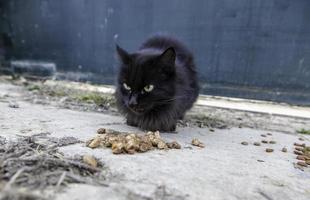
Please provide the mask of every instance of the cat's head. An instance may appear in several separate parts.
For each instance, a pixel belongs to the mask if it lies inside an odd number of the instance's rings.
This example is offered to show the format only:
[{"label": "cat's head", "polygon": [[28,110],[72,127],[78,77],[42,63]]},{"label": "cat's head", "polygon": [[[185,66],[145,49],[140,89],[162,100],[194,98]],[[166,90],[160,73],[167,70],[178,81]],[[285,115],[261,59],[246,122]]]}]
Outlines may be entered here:
[{"label": "cat's head", "polygon": [[172,103],[174,99],[175,91],[176,72],[175,66],[176,54],[174,48],[169,48],[162,52],[154,50],[145,50],[130,54],[118,46],[116,47],[121,63],[118,76],[117,85],[118,100],[126,110],[137,115],[141,115],[164,106]]}]

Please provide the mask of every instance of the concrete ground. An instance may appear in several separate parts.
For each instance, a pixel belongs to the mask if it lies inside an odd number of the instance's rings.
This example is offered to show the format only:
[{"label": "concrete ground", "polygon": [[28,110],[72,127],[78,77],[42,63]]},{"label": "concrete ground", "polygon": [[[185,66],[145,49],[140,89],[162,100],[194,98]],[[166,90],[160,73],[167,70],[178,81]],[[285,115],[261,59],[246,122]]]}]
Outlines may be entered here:
[{"label": "concrete ground", "polygon": [[[310,168],[301,169],[295,168],[296,156],[293,152],[295,141],[300,143],[299,138],[303,138],[305,144],[310,145],[310,135],[296,134],[293,130],[295,121],[298,128],[302,126],[306,129],[310,129],[309,119],[293,117],[281,118],[269,133],[273,134],[265,138],[260,135],[268,133],[265,127],[243,128],[235,126],[225,129],[217,129],[213,131],[208,128],[201,128],[193,126],[187,127],[178,127],[178,134],[168,133],[161,133],[162,137],[166,140],[176,140],[182,145],[182,149],[165,151],[156,150],[141,154],[127,155],[113,155],[110,149],[92,149],[85,147],[85,144],[77,144],[66,146],[60,149],[65,155],[69,156],[90,154],[102,161],[107,169],[108,187],[102,187],[78,184],[71,185],[62,192],[56,195],[57,200],[72,199],[76,200],[93,199],[130,199],[134,200],[159,199],[192,199],[196,200],[247,199],[278,199],[297,200],[310,199]],[[61,108],[50,105],[33,104],[23,100],[23,91],[20,87],[0,82],[0,137],[13,138],[17,135],[30,135],[43,132],[50,132],[53,137],[73,136],[85,141],[93,137],[97,129],[102,127],[111,128],[122,131],[131,131],[142,132],[138,129],[124,125],[124,120],[121,116],[92,112],[85,112]],[[205,143],[206,148],[199,148],[190,145],[192,138],[197,138]],[[277,144],[264,144],[255,147],[252,142],[258,142],[263,139],[274,140]],[[10,108],[9,103],[15,100],[20,108]],[[290,122],[290,130],[283,133],[283,128]],[[265,148],[273,148],[274,152],[266,154]],[[287,154],[281,151],[284,146],[288,149]],[[250,145],[240,145],[244,140]],[[248,113],[255,122],[253,113]],[[262,116],[256,116],[261,120]]]}]

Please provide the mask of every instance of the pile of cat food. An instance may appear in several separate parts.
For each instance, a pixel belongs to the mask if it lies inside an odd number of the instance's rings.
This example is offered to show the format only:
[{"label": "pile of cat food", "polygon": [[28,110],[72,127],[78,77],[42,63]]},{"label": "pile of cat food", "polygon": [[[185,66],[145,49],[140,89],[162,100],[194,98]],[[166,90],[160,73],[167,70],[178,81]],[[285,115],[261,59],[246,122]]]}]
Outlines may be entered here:
[{"label": "pile of cat food", "polygon": [[294,153],[295,154],[298,156],[296,158],[298,161],[296,164],[302,167],[306,167],[310,165],[310,146],[306,146],[305,144],[294,143],[295,148]]},{"label": "pile of cat food", "polygon": [[146,152],[153,149],[159,149],[163,150],[172,149],[180,149],[181,145],[175,141],[171,142],[165,142],[161,137],[159,131],[152,132],[150,131],[144,135],[140,135],[133,133],[125,133],[109,129],[99,128],[96,135],[92,140],[87,141],[86,146],[92,148],[97,148],[104,147],[111,148],[114,154],[128,154],[141,153]]}]

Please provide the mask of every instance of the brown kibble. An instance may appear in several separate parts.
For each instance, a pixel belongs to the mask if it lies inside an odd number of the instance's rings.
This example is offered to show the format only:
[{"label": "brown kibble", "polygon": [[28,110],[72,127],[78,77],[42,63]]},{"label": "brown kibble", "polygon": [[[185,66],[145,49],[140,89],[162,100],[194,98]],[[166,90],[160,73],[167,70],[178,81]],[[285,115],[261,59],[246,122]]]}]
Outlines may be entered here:
[{"label": "brown kibble", "polygon": [[283,150],[281,151],[286,153],[287,152],[287,148],[283,147],[282,149]]},{"label": "brown kibble", "polygon": [[268,137],[264,134],[261,134],[261,137]]},{"label": "brown kibble", "polygon": [[269,141],[270,144],[276,144],[276,141]]},{"label": "brown kibble", "polygon": [[89,165],[93,167],[97,167],[98,163],[94,157],[90,155],[84,155],[83,157],[83,161],[84,163]]},{"label": "brown kibble", "polygon": [[112,151],[114,154],[118,154],[123,153],[123,149],[124,147],[123,143],[119,142],[115,142],[117,143],[113,143],[112,146]]},{"label": "brown kibble", "polygon": [[299,151],[303,151],[305,149],[301,147],[295,147],[295,150]]},{"label": "brown kibble", "polygon": [[97,131],[98,134],[105,134],[106,133],[106,129],[104,128],[99,128]]},{"label": "brown kibble", "polygon": [[89,142],[88,147],[93,148],[95,148],[99,146],[100,145],[100,141],[101,141],[99,137],[94,138],[92,141]]},{"label": "brown kibble", "polygon": [[271,133],[267,133],[267,135],[271,136],[272,134]]},{"label": "brown kibble", "polygon": [[270,153],[274,151],[274,149],[268,148],[266,148],[266,152]]},{"label": "brown kibble", "polygon": [[203,143],[196,138],[195,137],[192,141],[192,145],[195,146],[197,146],[201,148],[204,148],[205,146]]},{"label": "brown kibble", "polygon": [[293,152],[297,155],[303,155],[303,152],[299,151],[294,150],[296,151]]},{"label": "brown kibble", "polygon": [[259,142],[254,142],[253,144],[256,146],[261,146],[261,143]]},{"label": "brown kibble", "polygon": [[140,142],[139,149],[140,152],[145,152],[152,149],[153,148],[152,144],[143,142],[141,144]]},{"label": "brown kibble", "polygon": [[260,142],[264,143],[268,143],[268,141],[267,140],[263,140]]},{"label": "brown kibble", "polygon": [[299,155],[295,158],[299,160],[303,160],[304,162],[305,158],[305,157],[301,155]]},{"label": "brown kibble", "polygon": [[303,144],[298,143],[294,143],[295,146],[305,147],[305,146],[304,142]]},{"label": "brown kibble", "polygon": [[297,162],[298,165],[303,167],[307,167],[307,163],[300,161]]},{"label": "brown kibble", "polygon": [[159,149],[168,149],[168,147],[166,143],[161,140],[157,143],[158,150]]},{"label": "brown kibble", "polygon": [[181,149],[181,145],[175,141],[172,142],[168,143],[167,144],[168,148],[173,149]]},{"label": "brown kibble", "polygon": [[240,143],[243,145],[248,145],[248,142],[244,141]]}]

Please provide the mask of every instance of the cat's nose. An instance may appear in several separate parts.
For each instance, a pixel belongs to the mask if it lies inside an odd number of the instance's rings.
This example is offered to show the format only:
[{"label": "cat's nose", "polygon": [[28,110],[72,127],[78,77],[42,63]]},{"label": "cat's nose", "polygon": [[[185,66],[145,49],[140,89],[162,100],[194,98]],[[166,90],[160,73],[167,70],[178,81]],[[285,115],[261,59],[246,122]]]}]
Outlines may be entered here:
[{"label": "cat's nose", "polygon": [[134,96],[132,96],[129,100],[128,104],[129,104],[130,107],[135,107],[138,103],[137,102],[137,98]]}]

